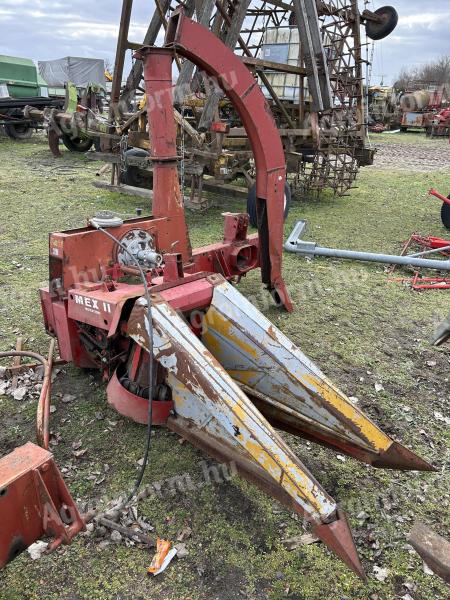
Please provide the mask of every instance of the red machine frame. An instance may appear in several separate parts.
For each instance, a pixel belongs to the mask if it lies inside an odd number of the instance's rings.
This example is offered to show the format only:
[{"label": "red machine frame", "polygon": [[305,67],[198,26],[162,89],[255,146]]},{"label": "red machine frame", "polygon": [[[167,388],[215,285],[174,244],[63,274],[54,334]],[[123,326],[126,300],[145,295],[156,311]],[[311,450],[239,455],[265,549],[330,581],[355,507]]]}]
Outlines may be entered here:
[{"label": "red machine frame", "polygon": [[[158,252],[164,253],[164,266],[147,272],[148,285],[174,308],[184,312],[209,306],[214,287],[209,275],[217,272],[228,280],[237,281],[250,270],[261,267],[263,281],[279,303],[292,311],[292,306],[281,275],[285,168],[283,148],[272,115],[260,90],[247,67],[210,32],[185,17],[181,10],[172,16],[168,37],[169,48],[143,48],[141,54],[144,60],[154,177],[153,216],[133,219],[114,229],[114,237],[121,238],[132,230],[146,231],[153,238]],[[235,104],[241,115],[253,146],[258,175],[257,180],[259,234],[248,235],[248,214],[225,214],[223,241],[192,250],[187,229],[177,170],[176,131],[172,105],[172,62],[176,50],[212,74]],[[58,340],[61,359],[82,367],[100,367],[108,381],[108,397],[117,410],[137,421],[147,422],[147,401],[126,390],[113,372],[123,354],[129,352],[130,340],[124,336],[132,303],[144,293],[143,285],[122,283],[121,278],[140,274],[134,267],[120,265],[115,254],[115,244],[93,226],[49,235],[49,286],[40,290],[46,331]],[[85,525],[48,450],[48,395],[43,393],[41,398],[38,438],[43,448],[28,443],[0,460],[0,499],[2,510],[12,517],[0,540],[0,568],[43,535],[54,537],[49,550],[69,542]],[[159,424],[167,422],[172,405],[169,400],[156,403],[152,422]],[[132,372],[137,372],[142,352],[133,353]],[[105,348],[105,354],[89,351],[90,344]],[[107,356],[110,342],[118,356]],[[205,61],[204,56],[211,58],[211,65]],[[15,518],[19,506],[21,517]]]},{"label": "red machine frame", "polygon": [[[181,9],[172,14],[166,36],[166,48],[144,48],[137,53],[144,61],[144,75],[147,91],[148,118],[152,143],[151,157],[153,164],[153,197],[152,216],[133,219],[114,229],[114,236],[120,240],[127,232],[137,229],[146,231],[154,237],[157,250],[164,254],[164,267],[148,275],[147,280],[153,292],[163,292],[183,284],[183,306],[175,306],[184,310],[199,308],[206,304],[212,292],[205,289],[205,274],[215,272],[230,280],[238,279],[254,268],[261,267],[263,281],[278,302],[291,312],[292,305],[281,274],[283,240],[285,163],[283,149],[274,120],[262,92],[247,67],[213,34],[184,15]],[[258,208],[258,234],[247,235],[248,215],[225,213],[224,237],[222,242],[192,250],[187,229],[177,170],[176,128],[172,113],[172,63],[175,51],[189,59],[214,77],[233,103],[240,115],[251,142],[256,164]],[[50,287],[41,289],[40,293],[47,331],[58,338],[61,358],[82,367],[98,366],[81,343],[76,323],[82,322],[105,331],[105,339],[115,335],[128,301],[143,295],[143,285],[119,284],[120,277],[139,274],[133,267],[122,267],[111,259],[114,253],[114,243],[93,227],[50,234]]]}]

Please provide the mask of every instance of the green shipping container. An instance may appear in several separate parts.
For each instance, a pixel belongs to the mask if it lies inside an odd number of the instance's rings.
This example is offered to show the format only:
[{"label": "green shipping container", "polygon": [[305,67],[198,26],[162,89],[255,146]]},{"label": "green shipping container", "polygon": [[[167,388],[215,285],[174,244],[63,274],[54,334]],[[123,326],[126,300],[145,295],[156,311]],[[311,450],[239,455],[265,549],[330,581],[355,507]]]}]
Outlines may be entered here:
[{"label": "green shipping container", "polygon": [[4,88],[0,96],[5,96],[5,85],[8,93],[11,98],[38,97],[43,96],[48,96],[48,89],[46,83],[40,78],[35,63],[30,59],[0,55],[0,88]]}]

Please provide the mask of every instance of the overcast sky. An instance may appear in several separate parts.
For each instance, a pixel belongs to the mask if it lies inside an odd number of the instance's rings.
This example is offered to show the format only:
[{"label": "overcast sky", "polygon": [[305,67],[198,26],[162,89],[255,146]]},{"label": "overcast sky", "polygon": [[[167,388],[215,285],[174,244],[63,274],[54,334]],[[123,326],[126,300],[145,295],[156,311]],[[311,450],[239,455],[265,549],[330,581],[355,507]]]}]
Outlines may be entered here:
[{"label": "overcast sky", "polygon": [[[71,1],[37,0],[0,0],[0,54],[28,57],[37,61],[64,57],[68,55],[104,58],[113,63],[122,1],[118,0],[75,0]],[[372,83],[379,83],[383,75],[386,84],[394,81],[402,66],[416,66],[430,61],[444,54],[450,54],[448,39],[450,22],[450,0],[389,0],[389,4],[396,6],[400,17],[398,27],[390,37],[376,43],[372,73]],[[130,35],[130,40],[138,42],[142,40],[154,8],[153,0],[135,0]],[[375,0],[371,4],[377,8],[385,3]]]}]

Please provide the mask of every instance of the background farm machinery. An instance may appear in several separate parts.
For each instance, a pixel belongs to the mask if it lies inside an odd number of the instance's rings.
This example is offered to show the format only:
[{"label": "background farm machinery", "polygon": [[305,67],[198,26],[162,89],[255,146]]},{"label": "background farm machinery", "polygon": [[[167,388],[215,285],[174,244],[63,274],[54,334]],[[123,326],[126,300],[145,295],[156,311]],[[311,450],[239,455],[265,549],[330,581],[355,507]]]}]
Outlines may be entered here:
[{"label": "background farm machinery", "polygon": [[49,92],[47,84],[40,75],[33,61],[29,59],[9,56],[0,55],[0,124],[7,136],[13,139],[29,139],[35,129],[44,127],[40,121],[31,119],[23,114],[23,109],[29,104],[41,109],[48,106],[59,109],[64,103],[64,97],[57,97],[49,98]]},{"label": "background farm machinery", "polygon": [[430,118],[426,127],[426,132],[427,136],[432,137],[445,137],[450,138],[450,106],[446,106],[448,107],[444,108]]},{"label": "background farm machinery", "polygon": [[[107,400],[122,414],[147,425],[147,445],[151,437],[151,424],[163,424],[218,460],[233,460],[239,473],[310,522],[316,535],[361,577],[365,578],[345,514],[292,452],[275,427],[335,449],[375,467],[431,471],[433,467],[381,431],[318,368],[232,285],[252,269],[260,268],[262,281],[278,304],[289,310],[293,308],[282,277],[283,199],[286,170],[282,144],[266,102],[251,73],[224,43],[181,11],[174,12],[168,23],[165,48],[144,47],[137,52],[144,69],[153,176],[153,214],[125,221],[112,214],[98,214],[84,227],[49,235],[49,285],[39,290],[47,332],[57,339],[61,358],[80,367],[99,368],[108,381]],[[192,250],[186,225],[177,165],[176,123],[173,118],[172,61],[180,55],[215,78],[230,100],[246,130],[255,159],[258,234],[248,235],[248,215],[225,213],[224,237],[220,242]],[[42,390],[38,418],[38,440],[44,449],[29,444],[0,460],[0,509],[9,526],[0,528],[0,564],[1,568],[37,538],[46,535],[54,539],[48,549],[70,542],[89,517],[79,514],[47,450],[48,445],[49,391],[49,368],[44,359],[46,383]]]},{"label": "background farm machinery", "polygon": [[[15,139],[26,139],[32,136],[33,129],[48,129],[49,118],[53,111],[74,112],[79,108],[84,107],[84,111],[94,111],[99,115],[101,114],[105,93],[104,61],[99,59],[69,57],[51,61],[39,61],[38,69],[32,60],[7,56],[0,56],[0,123],[8,137]],[[81,133],[74,135],[75,129],[62,132],[60,138],[69,150],[78,151],[87,151],[94,141],[87,142],[89,138]]]},{"label": "background farm machinery", "polygon": [[447,113],[444,117],[443,109],[448,101],[447,91],[445,86],[438,86],[430,84],[425,85],[420,82],[416,82],[404,93],[400,96],[401,123],[400,127],[402,131],[415,130],[423,130],[430,136],[445,135],[445,122],[448,117]]},{"label": "background farm machinery", "polygon": [[368,88],[367,96],[369,124],[369,131],[376,132],[382,132],[387,129],[394,129],[400,120],[398,108],[398,95],[395,89],[391,86],[375,85]]},{"label": "background farm machinery", "polygon": [[[393,30],[397,22],[397,15],[392,7],[360,12],[357,1],[334,0],[330,2],[310,0],[295,0],[291,2],[247,0],[221,2],[188,0],[184,5],[187,14],[209,29],[238,54],[264,90],[283,142],[287,165],[289,183],[295,194],[331,188],[336,194],[343,194],[352,186],[360,166],[373,163],[373,152],[366,144],[366,122],[363,104],[362,66],[367,61],[362,58],[361,24],[365,25],[367,36],[375,40],[383,38]],[[183,183],[191,188],[191,206],[203,208],[207,203],[203,196],[203,187],[230,192],[229,184],[236,181],[245,195],[255,182],[255,166],[248,138],[233,108],[215,82],[180,56],[175,59],[178,75],[174,97],[175,116],[179,125],[178,145]],[[89,154],[91,158],[112,162],[111,184],[147,185],[151,179],[145,101],[142,97],[142,62],[137,58],[123,88],[122,83],[126,51],[133,46],[127,41],[133,1],[125,0],[123,5],[108,119],[100,122],[85,114],[84,123],[78,114],[71,120],[53,111],[51,121],[58,132],[62,124],[82,128],[84,136],[98,136],[101,141],[101,152]],[[161,30],[167,28],[170,3],[166,0],[158,3],[142,43],[153,45]]]}]

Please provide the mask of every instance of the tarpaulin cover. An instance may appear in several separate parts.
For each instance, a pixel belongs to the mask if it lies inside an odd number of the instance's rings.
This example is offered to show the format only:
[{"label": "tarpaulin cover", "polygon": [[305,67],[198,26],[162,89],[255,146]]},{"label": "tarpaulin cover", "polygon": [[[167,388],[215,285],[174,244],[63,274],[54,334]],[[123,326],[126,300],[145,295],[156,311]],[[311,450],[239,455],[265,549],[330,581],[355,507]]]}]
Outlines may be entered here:
[{"label": "tarpaulin cover", "polygon": [[75,57],[66,57],[61,59],[46,61],[39,61],[38,64],[39,71],[41,75],[50,87],[63,87],[66,82],[70,81],[78,87],[86,88],[88,84],[96,84],[105,87],[105,79],[104,72],[105,68],[103,59],[99,59]]}]

